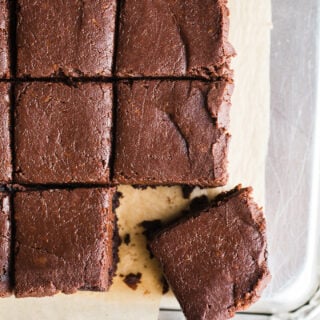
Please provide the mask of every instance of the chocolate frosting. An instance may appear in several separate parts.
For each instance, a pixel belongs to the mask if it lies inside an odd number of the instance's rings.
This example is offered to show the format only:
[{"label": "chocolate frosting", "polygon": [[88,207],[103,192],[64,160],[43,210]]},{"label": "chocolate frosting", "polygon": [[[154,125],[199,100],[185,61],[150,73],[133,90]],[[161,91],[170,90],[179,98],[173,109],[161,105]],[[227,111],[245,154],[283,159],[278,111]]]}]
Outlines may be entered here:
[{"label": "chocolate frosting", "polygon": [[75,87],[71,87],[64,84],[35,82],[17,85],[16,92],[15,125],[15,145],[16,159],[15,178],[17,183],[109,183],[109,161],[111,150],[112,102],[112,85],[105,83],[87,83],[79,84]]},{"label": "chocolate frosting", "polygon": [[9,17],[8,10],[9,12],[8,0],[0,0],[0,27],[1,25],[0,32],[0,78],[9,78],[10,76],[10,71],[9,66],[10,68],[9,57]]},{"label": "chocolate frosting", "polygon": [[29,0],[18,0],[17,25],[17,39],[18,55],[17,72],[19,77],[46,77],[64,75],[76,77],[81,76],[110,76],[111,74],[114,40],[116,0],[73,0],[63,1],[43,0],[39,1]]},{"label": "chocolate frosting", "polygon": [[0,156],[0,183],[4,184],[10,182],[12,177],[12,159],[10,145],[10,129],[9,131],[10,123],[10,98],[9,94],[10,86],[8,83],[0,83]]},{"label": "chocolate frosting", "polygon": [[79,289],[106,290],[111,283],[113,266],[113,245],[114,215],[112,211],[112,199],[115,189],[90,189],[58,190],[26,192],[18,192],[14,199],[16,231],[15,254],[15,293],[17,297],[25,297],[30,296],[37,297],[54,294],[60,291],[67,293],[72,293]]},{"label": "chocolate frosting", "polygon": [[149,81],[120,82],[118,86],[118,100],[114,173],[114,182],[128,184],[154,185],[163,184],[184,184],[206,186],[215,186],[224,185],[227,180],[227,154],[229,135],[226,130],[229,123],[230,96],[234,85],[224,81],[210,83],[198,81]]},{"label": "chocolate frosting", "polygon": [[120,28],[119,32],[116,71],[118,76],[192,76],[213,77],[230,75],[229,63],[231,57],[235,54],[234,50],[227,40],[229,27],[229,13],[226,7],[226,0],[194,0],[190,1],[180,0],[171,1],[161,0],[152,1],[148,0],[120,0]]},{"label": "chocolate frosting", "polygon": [[2,297],[10,295],[11,289],[10,272],[9,268],[10,260],[11,234],[10,209],[10,205],[9,196],[4,193],[0,193],[0,297]]},{"label": "chocolate frosting", "polygon": [[159,260],[163,268],[164,273],[174,292],[188,320],[222,320],[230,318],[237,311],[245,309],[259,297],[261,291],[269,280],[269,274],[266,261],[267,257],[266,247],[265,222],[262,211],[252,199],[250,188],[241,189],[238,187],[230,193],[221,195],[215,203],[208,208],[181,220],[168,227],[158,234],[150,244],[151,251]]}]

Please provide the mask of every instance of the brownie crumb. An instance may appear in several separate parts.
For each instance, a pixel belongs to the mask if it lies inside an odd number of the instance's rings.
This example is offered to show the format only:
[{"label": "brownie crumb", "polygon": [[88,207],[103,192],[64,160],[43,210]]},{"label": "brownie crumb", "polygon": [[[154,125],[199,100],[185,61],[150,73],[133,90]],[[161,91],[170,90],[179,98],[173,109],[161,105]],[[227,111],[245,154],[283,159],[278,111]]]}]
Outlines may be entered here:
[{"label": "brownie crumb", "polygon": [[127,245],[129,245],[131,240],[130,235],[128,232],[127,235],[126,233],[123,239],[123,242]]},{"label": "brownie crumb", "polygon": [[147,239],[147,240],[151,240],[156,232],[162,228],[163,225],[162,224],[161,220],[157,219],[155,220],[146,220],[140,223],[140,226],[144,228],[143,235],[145,235]]},{"label": "brownie crumb", "polygon": [[149,187],[145,185],[132,185],[132,186],[134,189],[145,190]]},{"label": "brownie crumb", "polygon": [[112,208],[114,212],[120,205],[120,198],[123,198],[123,194],[120,192],[118,191],[114,194],[112,202]]},{"label": "brownie crumb", "polygon": [[165,294],[168,292],[169,292],[169,285],[165,277],[163,276],[162,275],[160,280],[162,284],[162,293]]},{"label": "brownie crumb", "polygon": [[135,274],[134,273],[130,273],[127,275],[125,277],[123,281],[132,289],[135,290],[137,289],[139,283],[141,283],[141,280],[142,274],[139,272]]},{"label": "brownie crumb", "polygon": [[142,234],[146,237],[147,241],[147,243],[146,247],[149,252],[149,256],[151,260],[154,256],[151,250],[150,251],[149,242],[153,239],[156,234],[163,226],[161,220],[157,219],[155,220],[149,220],[151,221],[146,220],[140,223],[139,225],[144,228],[144,230]]},{"label": "brownie crumb", "polygon": [[183,198],[188,199],[189,199],[191,194],[193,191],[195,187],[194,186],[186,185],[182,185],[181,188],[182,193],[183,197]]},{"label": "brownie crumb", "polygon": [[199,211],[201,211],[210,206],[210,202],[208,198],[208,197],[203,195],[203,196],[198,197],[193,199],[190,204],[189,207],[189,211],[191,214],[195,213]]}]

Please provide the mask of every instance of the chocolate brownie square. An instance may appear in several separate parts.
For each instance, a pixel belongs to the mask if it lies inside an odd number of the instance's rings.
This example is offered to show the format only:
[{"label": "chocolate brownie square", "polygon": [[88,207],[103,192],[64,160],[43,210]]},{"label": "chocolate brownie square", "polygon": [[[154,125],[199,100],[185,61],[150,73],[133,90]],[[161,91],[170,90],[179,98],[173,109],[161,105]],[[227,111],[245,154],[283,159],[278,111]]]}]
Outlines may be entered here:
[{"label": "chocolate brownie square", "polygon": [[9,78],[10,76],[10,68],[9,41],[9,4],[8,0],[0,0],[0,26],[1,24],[0,33],[0,78]]},{"label": "chocolate brownie square", "polygon": [[229,120],[230,98],[233,85],[225,81],[217,82],[153,80],[146,81],[119,82],[117,89],[118,102],[117,107],[117,116],[114,173],[114,182],[125,184],[154,185],[164,185],[183,184],[203,186],[220,186],[225,184],[227,180],[227,154],[229,135],[226,130]]},{"label": "chocolate brownie square", "polygon": [[229,27],[228,10],[226,6],[227,0],[193,0],[187,1],[183,0],[167,1],[134,0],[128,1],[120,0],[120,28],[119,32],[116,70],[117,76],[194,76],[209,77],[224,76],[230,74],[229,64],[231,58],[234,54],[234,50],[227,40]]},{"label": "chocolate brownie square", "polygon": [[93,77],[111,75],[114,41],[116,6],[116,0],[76,0],[62,1],[44,0],[40,1],[28,0],[18,0],[17,21],[17,73],[19,77],[34,77],[69,76],[76,77],[80,76]]},{"label": "chocolate brownie square", "polygon": [[10,295],[11,291],[10,271],[9,268],[10,264],[11,248],[11,220],[10,205],[9,196],[1,191],[0,196],[0,297],[2,297]]},{"label": "chocolate brownie square", "polygon": [[16,95],[15,120],[15,182],[20,183],[47,184],[74,183],[109,183],[109,161],[111,150],[112,102],[112,85],[107,83],[82,83],[74,87],[59,83],[32,82],[30,83],[18,84],[15,91]]},{"label": "chocolate brownie square", "polygon": [[251,188],[237,188],[228,193],[220,195],[210,206],[198,212],[182,218],[157,234],[150,244],[151,251],[160,261],[163,271],[185,314],[187,319],[217,319],[222,320],[231,318],[236,311],[245,309],[257,299],[270,278],[267,263],[267,258],[265,228],[265,220],[261,210],[251,197]]},{"label": "chocolate brownie square", "polygon": [[18,192],[14,197],[16,232],[15,255],[15,293],[17,297],[25,297],[30,296],[37,297],[51,295],[61,292],[66,293],[72,293],[79,289],[103,291],[108,289],[112,281],[114,267],[113,258],[115,219],[112,207],[112,202],[115,189],[82,189]]},{"label": "chocolate brownie square", "polygon": [[10,85],[7,83],[0,83],[0,156],[0,184],[10,183],[12,176],[12,160],[10,144],[11,139],[10,136]]}]

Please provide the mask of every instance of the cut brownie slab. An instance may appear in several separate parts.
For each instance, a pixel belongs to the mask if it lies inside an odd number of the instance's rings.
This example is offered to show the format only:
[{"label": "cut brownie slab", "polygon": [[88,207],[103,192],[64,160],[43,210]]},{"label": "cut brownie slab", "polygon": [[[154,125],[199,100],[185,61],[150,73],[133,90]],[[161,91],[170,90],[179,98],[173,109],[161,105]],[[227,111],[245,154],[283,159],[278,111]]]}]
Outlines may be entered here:
[{"label": "cut brownie slab", "polygon": [[109,183],[109,161],[111,150],[112,102],[112,85],[105,83],[96,84],[90,83],[78,84],[76,88],[64,84],[52,83],[35,82],[20,84],[16,86],[15,131],[15,145],[16,159],[15,178],[17,183],[45,183]]},{"label": "cut brownie slab", "polygon": [[114,269],[113,257],[115,217],[112,208],[112,202],[115,189],[83,189],[18,192],[14,199],[16,231],[15,264],[15,293],[17,297],[38,296],[52,295],[59,292],[72,293],[78,289],[97,290],[102,291],[107,289],[111,283]]},{"label": "cut brownie slab", "polygon": [[17,73],[19,77],[46,77],[63,75],[76,77],[81,76],[111,76],[114,39],[116,0],[97,0],[93,1],[85,0],[54,1],[50,0],[35,1],[31,0],[18,0],[17,25],[17,52],[18,56],[17,67]]},{"label": "cut brownie slab", "polygon": [[120,0],[120,26],[118,44],[116,72],[118,76],[196,76],[209,77],[226,75],[230,73],[229,65],[230,59],[234,54],[234,50],[227,41],[229,25],[228,12],[226,5],[227,0],[192,0],[188,1],[182,0],[171,1],[159,0],[154,1],[146,0],[134,0],[128,1]]},{"label": "cut brownie slab", "polygon": [[10,183],[12,176],[12,159],[10,145],[10,111],[10,95],[9,93],[10,89],[10,85],[6,83],[0,83],[0,156],[0,184]]},{"label": "cut brownie slab", "polygon": [[156,235],[150,244],[151,251],[160,261],[165,275],[182,307],[187,319],[192,320],[202,319],[219,320],[228,319],[233,316],[236,311],[245,309],[259,297],[261,291],[269,280],[269,272],[267,266],[266,238],[265,233],[265,221],[262,211],[253,200],[251,196],[251,188],[241,189],[239,186],[230,192],[219,196],[211,206],[197,213],[192,214],[179,220]]},{"label": "cut brownie slab", "polygon": [[10,273],[9,267],[10,263],[11,239],[11,230],[10,205],[9,196],[6,194],[1,192],[0,195],[0,297],[8,296],[11,292]]},{"label": "cut brownie slab", "polygon": [[10,69],[9,42],[9,1],[7,0],[0,0],[0,55],[0,78],[9,78],[10,76]]},{"label": "cut brownie slab", "polygon": [[119,82],[117,93],[118,100],[114,173],[114,179],[115,183],[149,185],[161,185],[184,184],[204,186],[217,186],[224,185],[227,180],[227,154],[229,135],[226,131],[229,120],[230,97],[233,85],[227,82],[173,81],[150,81]]}]

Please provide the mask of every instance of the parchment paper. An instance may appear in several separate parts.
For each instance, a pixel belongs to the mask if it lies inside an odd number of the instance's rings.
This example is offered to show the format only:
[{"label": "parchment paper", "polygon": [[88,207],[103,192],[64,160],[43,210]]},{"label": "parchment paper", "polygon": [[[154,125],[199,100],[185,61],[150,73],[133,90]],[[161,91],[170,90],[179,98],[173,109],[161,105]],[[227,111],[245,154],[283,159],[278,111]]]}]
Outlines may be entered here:
[{"label": "parchment paper", "polygon": [[[156,320],[158,316],[159,305],[167,307],[177,307],[177,303],[172,294],[168,293],[162,298],[162,289],[160,281],[161,273],[155,260],[149,257],[141,227],[138,226],[141,221],[157,219],[171,219],[188,204],[189,200],[183,199],[180,187],[160,187],[156,189],[137,190],[129,186],[122,186],[118,189],[124,196],[121,200],[121,205],[117,211],[121,237],[130,232],[131,241],[128,246],[123,243],[120,248],[120,262],[114,283],[109,292],[105,293],[79,292],[71,296],[60,294],[53,297],[37,299],[33,298],[21,299],[9,298],[0,300],[0,319],[19,320],[23,319],[42,320],[58,320],[62,319],[85,320]],[[238,54],[233,63],[236,84],[231,115],[231,130],[232,138],[229,157],[230,161],[229,166],[230,177],[228,185],[222,189],[227,190],[239,183],[253,186],[256,199],[262,206],[264,202],[265,170],[265,161],[269,128],[269,56],[271,19],[270,0],[230,0],[231,17],[230,40]],[[119,274],[125,275],[131,273],[142,272],[141,282],[135,291],[129,288],[123,281]],[[191,196],[194,197],[203,194],[213,197],[220,189],[194,190]]]}]

